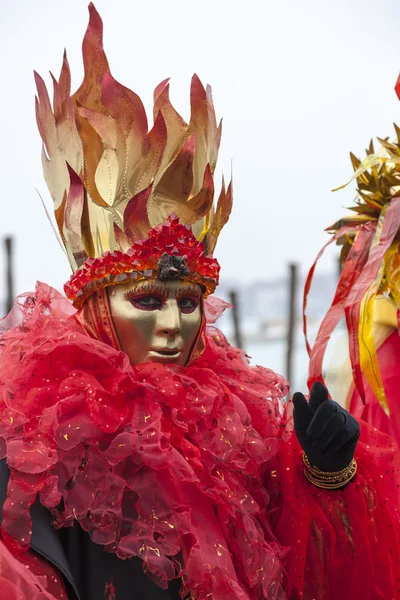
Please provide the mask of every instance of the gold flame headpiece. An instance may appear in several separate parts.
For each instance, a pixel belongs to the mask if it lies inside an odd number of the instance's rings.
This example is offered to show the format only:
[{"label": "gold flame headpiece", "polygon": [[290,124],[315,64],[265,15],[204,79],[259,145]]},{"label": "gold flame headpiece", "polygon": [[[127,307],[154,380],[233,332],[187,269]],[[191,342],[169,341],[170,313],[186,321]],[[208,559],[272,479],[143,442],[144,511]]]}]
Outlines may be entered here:
[{"label": "gold flame headpiece", "polygon": [[201,283],[207,294],[213,292],[218,281],[219,264],[212,256],[219,234],[229,217],[232,205],[231,183],[226,191],[223,179],[218,202],[214,209],[214,176],[221,136],[221,123],[217,125],[210,87],[204,88],[197,76],[193,76],[191,84],[191,118],[187,124],[170,103],[168,79],[156,88],[154,95],[154,126],[149,130],[143,103],[134,92],[118,83],[111,75],[102,42],[102,21],[94,6],[89,4],[90,19],[83,43],[84,79],[76,93],[70,96],[71,76],[65,52],[59,81],[52,76],[54,91],[52,108],[43,79],[35,73],[38,96],[36,100],[37,123],[43,142],[42,160],[45,179],[53,199],[56,222],[74,274],[65,288],[68,297],[79,307],[96,288],[116,283],[159,276],[159,260],[163,259],[163,274]]}]

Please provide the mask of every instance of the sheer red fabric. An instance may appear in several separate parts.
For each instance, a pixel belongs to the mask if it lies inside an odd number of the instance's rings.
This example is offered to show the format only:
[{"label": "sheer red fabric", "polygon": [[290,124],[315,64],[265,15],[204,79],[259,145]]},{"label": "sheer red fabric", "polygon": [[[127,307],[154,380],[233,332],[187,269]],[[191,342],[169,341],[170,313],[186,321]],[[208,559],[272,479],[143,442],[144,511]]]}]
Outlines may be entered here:
[{"label": "sheer red fabric", "polygon": [[112,319],[109,305],[106,287],[101,289],[93,293],[86,301],[81,309],[75,313],[75,317],[85,331],[89,336],[110,346],[115,349],[120,350],[120,346],[118,338]]},{"label": "sheer red fabric", "polygon": [[[303,477],[300,451],[282,400],[288,392],[286,381],[268,369],[249,366],[243,352],[232,348],[218,330],[208,326],[205,351],[186,368],[170,368],[153,362],[132,368],[125,354],[85,334],[68,302],[49,287],[39,283],[35,294],[23,296],[2,326],[0,373],[0,429],[2,457],[6,457],[11,473],[3,514],[2,537],[12,553],[28,551],[30,531],[29,509],[37,496],[53,513],[56,527],[70,526],[75,518],[99,545],[123,558],[138,555],[160,587],[174,577],[183,577],[182,595],[188,591],[198,600],[207,598],[240,600],[298,598],[396,598],[396,582],[400,575],[398,556],[398,459],[387,437],[365,431],[365,445],[358,449],[359,472],[355,482],[339,493],[317,491]],[[221,307],[216,301],[205,306],[210,321],[217,317]],[[371,588],[357,570],[360,566],[375,577]]]},{"label": "sheer red fabric", "polygon": [[383,343],[378,349],[377,354],[381,370],[382,378],[390,412],[390,418],[386,415],[374,394],[366,382],[364,382],[365,390],[365,400],[361,399],[359,392],[355,388],[352,394],[349,407],[350,412],[357,418],[362,419],[383,432],[391,436],[397,443],[400,447],[400,337],[398,331],[394,331]]},{"label": "sheer red fabric", "polygon": [[35,553],[31,551],[20,553],[17,552],[11,553],[4,543],[0,542],[0,587],[2,600],[69,600],[61,577],[57,572],[50,564]]},{"label": "sheer red fabric", "polygon": [[341,490],[333,492],[318,489],[307,483],[298,459],[299,451],[297,440],[293,437],[275,459],[276,477],[271,478],[268,487],[271,496],[270,511],[274,532],[281,543],[291,547],[286,564],[289,599],[348,600],[352,599],[381,600],[400,597],[399,573],[400,559],[399,512],[399,480],[398,448],[392,439],[362,423],[361,435],[356,452],[358,471],[354,481]]}]

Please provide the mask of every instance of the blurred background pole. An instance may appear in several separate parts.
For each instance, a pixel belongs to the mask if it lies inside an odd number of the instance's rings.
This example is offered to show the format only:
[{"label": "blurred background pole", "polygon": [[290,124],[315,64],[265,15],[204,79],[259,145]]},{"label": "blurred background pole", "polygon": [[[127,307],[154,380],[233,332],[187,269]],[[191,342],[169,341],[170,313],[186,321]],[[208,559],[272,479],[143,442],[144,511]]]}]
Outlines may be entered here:
[{"label": "blurred background pole", "polygon": [[289,313],[288,318],[287,341],[286,366],[286,378],[289,384],[292,383],[295,342],[296,310],[296,301],[298,277],[298,268],[297,264],[289,264],[289,271],[290,278],[289,283]]},{"label": "blurred background pole", "polygon": [[8,314],[12,308],[14,299],[14,288],[13,265],[13,261],[14,241],[12,237],[6,237],[4,241],[6,256],[6,314]]},{"label": "blurred background pole", "polygon": [[232,310],[234,329],[234,343],[237,348],[243,349],[243,341],[241,333],[240,324],[239,314],[238,299],[238,294],[234,291],[230,291],[230,301],[233,307]]}]

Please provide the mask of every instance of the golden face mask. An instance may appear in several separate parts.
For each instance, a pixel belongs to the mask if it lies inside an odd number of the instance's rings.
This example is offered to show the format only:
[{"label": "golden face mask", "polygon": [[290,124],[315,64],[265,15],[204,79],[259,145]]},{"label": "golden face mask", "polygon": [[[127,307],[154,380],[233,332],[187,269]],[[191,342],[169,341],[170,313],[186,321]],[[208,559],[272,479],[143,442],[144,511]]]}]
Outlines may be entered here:
[{"label": "golden face mask", "polygon": [[155,279],[127,285],[114,285],[108,289],[109,304],[112,318],[119,340],[121,348],[128,356],[132,365],[148,362],[186,366],[200,330],[202,318],[201,295],[200,286],[182,281],[159,281]]}]

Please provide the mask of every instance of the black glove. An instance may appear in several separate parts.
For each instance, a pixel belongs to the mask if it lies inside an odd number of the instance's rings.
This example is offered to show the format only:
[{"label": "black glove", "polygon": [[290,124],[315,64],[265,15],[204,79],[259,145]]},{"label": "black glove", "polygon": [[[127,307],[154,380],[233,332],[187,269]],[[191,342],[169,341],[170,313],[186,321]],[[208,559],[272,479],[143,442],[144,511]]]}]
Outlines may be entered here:
[{"label": "black glove", "polygon": [[295,432],[302,447],[312,466],[324,471],[339,471],[347,467],[352,461],[360,432],[359,424],[354,417],[333,400],[328,399],[328,390],[320,382],[316,382],[312,388],[308,403],[303,394],[298,392],[294,394],[293,399],[294,410],[293,415]]}]

